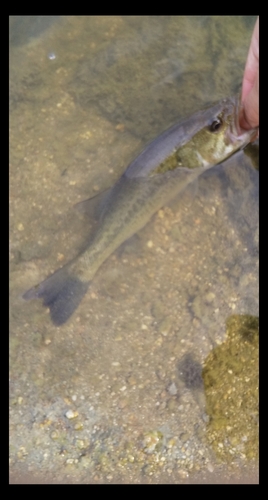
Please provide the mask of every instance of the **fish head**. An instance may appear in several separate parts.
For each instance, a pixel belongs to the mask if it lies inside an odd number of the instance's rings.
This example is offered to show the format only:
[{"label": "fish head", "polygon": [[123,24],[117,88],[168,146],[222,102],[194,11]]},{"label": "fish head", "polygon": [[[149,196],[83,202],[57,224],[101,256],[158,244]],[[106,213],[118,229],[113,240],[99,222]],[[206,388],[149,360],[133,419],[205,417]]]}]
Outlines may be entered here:
[{"label": "fish head", "polygon": [[255,139],[258,134],[258,129],[248,130],[241,130],[239,126],[239,112],[241,108],[239,97],[224,98],[213,106],[197,112],[190,117],[174,125],[168,129],[148,145],[128,167],[124,175],[128,178],[150,177],[161,175],[174,170],[207,169],[224,161],[238,150],[243,148]]},{"label": "fish head", "polygon": [[[208,110],[204,125],[192,138],[188,145],[191,143],[191,148],[193,152],[190,168],[194,168],[194,164],[197,166],[209,167],[222,162],[237,151],[243,148],[249,143],[255,140],[258,134],[258,128],[250,130],[241,130],[239,126],[239,117],[240,101],[238,97],[222,99],[218,104]],[[181,163],[185,163],[185,158],[183,158]]]}]

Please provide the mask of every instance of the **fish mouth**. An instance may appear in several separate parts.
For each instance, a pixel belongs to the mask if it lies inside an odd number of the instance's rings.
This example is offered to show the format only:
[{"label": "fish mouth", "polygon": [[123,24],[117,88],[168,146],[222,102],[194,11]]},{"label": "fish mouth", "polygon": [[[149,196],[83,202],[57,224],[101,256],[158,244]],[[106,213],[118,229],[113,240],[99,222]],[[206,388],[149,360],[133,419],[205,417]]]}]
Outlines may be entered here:
[{"label": "fish mouth", "polygon": [[228,141],[235,145],[236,144],[239,149],[244,147],[251,142],[253,142],[258,138],[259,132],[259,127],[254,128],[249,130],[243,129],[240,125],[240,119],[242,107],[241,102],[240,96],[232,98],[232,115],[230,121],[230,125],[226,132],[226,137]]}]

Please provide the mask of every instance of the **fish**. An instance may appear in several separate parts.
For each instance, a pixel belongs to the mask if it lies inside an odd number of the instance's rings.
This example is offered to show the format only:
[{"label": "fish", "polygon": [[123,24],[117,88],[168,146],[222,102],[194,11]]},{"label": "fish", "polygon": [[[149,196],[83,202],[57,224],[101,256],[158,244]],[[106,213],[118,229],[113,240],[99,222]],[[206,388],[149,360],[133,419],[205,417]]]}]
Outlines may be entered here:
[{"label": "fish", "polygon": [[155,139],[131,162],[122,175],[105,195],[100,204],[98,222],[82,251],[75,257],[39,284],[28,290],[23,296],[24,300],[42,299],[45,307],[49,308],[52,322],[57,326],[64,324],[72,315],[87,292],[93,278],[102,264],[120,245],[143,227],[160,208],[170,201],[206,170],[222,162],[252,141],[256,135],[256,129],[248,131],[240,131],[238,124],[239,100],[236,96],[223,99],[209,108],[197,112],[190,117],[172,126]]}]

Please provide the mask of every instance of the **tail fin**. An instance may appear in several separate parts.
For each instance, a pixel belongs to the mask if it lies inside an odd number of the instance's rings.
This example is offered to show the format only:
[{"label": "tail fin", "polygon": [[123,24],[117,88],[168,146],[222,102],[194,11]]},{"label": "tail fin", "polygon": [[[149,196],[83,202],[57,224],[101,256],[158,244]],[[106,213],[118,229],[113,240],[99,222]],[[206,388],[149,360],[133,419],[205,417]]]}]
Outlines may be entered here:
[{"label": "tail fin", "polygon": [[49,307],[51,319],[55,325],[60,326],[66,322],[77,308],[87,291],[89,286],[89,282],[85,283],[75,277],[70,276],[66,270],[63,267],[38,285],[27,291],[22,297],[26,300],[30,300],[36,298],[42,298],[44,306]]}]

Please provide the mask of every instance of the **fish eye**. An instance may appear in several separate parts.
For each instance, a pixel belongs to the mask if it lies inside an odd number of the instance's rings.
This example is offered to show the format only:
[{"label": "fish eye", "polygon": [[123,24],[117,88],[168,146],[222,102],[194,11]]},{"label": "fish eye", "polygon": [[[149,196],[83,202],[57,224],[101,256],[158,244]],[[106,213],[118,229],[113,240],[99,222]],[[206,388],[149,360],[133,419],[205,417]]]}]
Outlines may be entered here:
[{"label": "fish eye", "polygon": [[218,118],[214,120],[213,121],[210,126],[209,129],[212,132],[217,132],[221,127],[223,122],[222,121],[220,118]]}]

